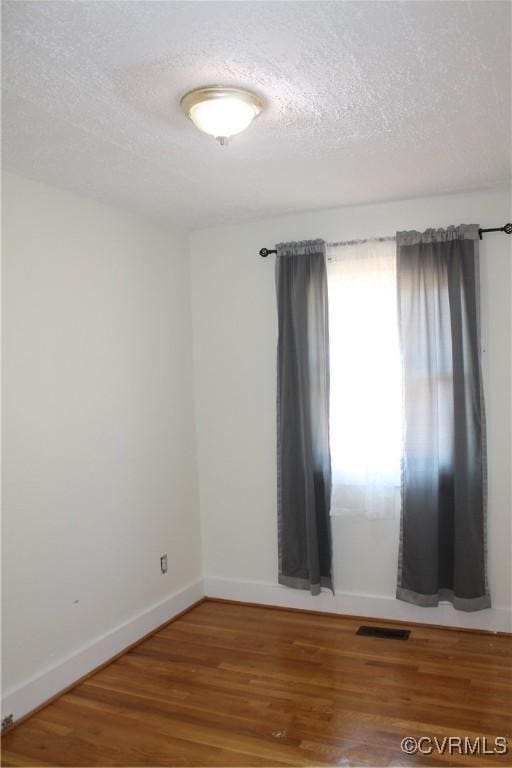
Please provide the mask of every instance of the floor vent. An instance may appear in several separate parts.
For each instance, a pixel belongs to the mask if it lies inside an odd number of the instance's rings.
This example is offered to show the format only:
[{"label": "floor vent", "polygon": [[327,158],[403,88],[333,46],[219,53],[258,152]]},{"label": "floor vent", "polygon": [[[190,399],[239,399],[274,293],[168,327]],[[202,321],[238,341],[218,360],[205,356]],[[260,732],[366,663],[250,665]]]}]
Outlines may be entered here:
[{"label": "floor vent", "polygon": [[383,627],[369,626],[360,626],[356,634],[371,637],[384,638],[388,638],[406,640],[409,638],[410,630],[399,629]]}]

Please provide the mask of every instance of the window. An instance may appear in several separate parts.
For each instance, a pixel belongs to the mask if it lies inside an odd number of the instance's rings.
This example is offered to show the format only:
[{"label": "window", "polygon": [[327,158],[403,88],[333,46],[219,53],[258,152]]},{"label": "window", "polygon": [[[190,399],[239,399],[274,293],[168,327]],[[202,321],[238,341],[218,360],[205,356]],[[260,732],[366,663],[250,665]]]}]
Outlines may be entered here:
[{"label": "window", "polygon": [[397,316],[396,283],[396,246],[394,241],[371,241],[329,248],[327,265],[329,301],[330,367],[330,436],[333,483],[331,515],[353,514],[373,518],[394,517],[399,509],[402,420],[401,373]]}]

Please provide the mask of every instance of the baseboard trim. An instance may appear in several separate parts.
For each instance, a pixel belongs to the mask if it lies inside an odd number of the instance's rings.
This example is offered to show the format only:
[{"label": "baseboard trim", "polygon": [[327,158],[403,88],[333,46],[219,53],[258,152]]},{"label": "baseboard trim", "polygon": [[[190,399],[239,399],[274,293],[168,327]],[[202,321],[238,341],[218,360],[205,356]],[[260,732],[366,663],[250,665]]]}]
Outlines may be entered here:
[{"label": "baseboard trim", "polygon": [[323,593],[314,597],[305,592],[289,589],[280,585],[262,582],[236,581],[210,576],[191,584],[101,637],[94,642],[28,682],[6,693],[2,699],[2,715],[13,714],[14,722],[7,730],[11,729],[167,625],[206,600],[346,617],[387,623],[507,635],[511,635],[512,615],[511,610],[490,608],[476,613],[456,612],[451,605],[442,605],[436,608],[423,608],[385,597],[362,595]]},{"label": "baseboard trim", "polygon": [[324,592],[314,597],[303,591],[289,589],[280,585],[261,582],[236,581],[210,576],[204,578],[204,587],[206,599],[266,607],[310,612],[316,614],[332,615],[413,626],[427,626],[435,628],[510,635],[512,628],[512,614],[510,610],[492,608],[477,612],[469,613],[457,611],[449,604],[444,604],[434,608],[424,608],[399,601],[393,598],[379,596],[359,595]]},{"label": "baseboard trim", "polygon": [[412,627],[419,627],[442,630],[452,632],[461,632],[465,633],[512,637],[512,632],[483,629],[477,629],[435,624],[423,622],[399,620],[397,619],[384,619],[377,617],[347,614],[338,612],[333,612],[268,604],[269,603],[260,603],[206,596],[202,602],[209,602],[230,605],[263,608],[271,610],[310,614],[314,616],[326,616],[336,618],[345,619],[375,623],[382,625],[394,625]]},{"label": "baseboard trim", "polygon": [[94,642],[28,682],[6,693],[2,698],[2,716],[13,713],[13,723],[4,732],[8,732],[40,710],[142,642],[204,601],[203,579],[201,579],[172,594],[168,598],[136,616],[131,620],[100,637]]}]

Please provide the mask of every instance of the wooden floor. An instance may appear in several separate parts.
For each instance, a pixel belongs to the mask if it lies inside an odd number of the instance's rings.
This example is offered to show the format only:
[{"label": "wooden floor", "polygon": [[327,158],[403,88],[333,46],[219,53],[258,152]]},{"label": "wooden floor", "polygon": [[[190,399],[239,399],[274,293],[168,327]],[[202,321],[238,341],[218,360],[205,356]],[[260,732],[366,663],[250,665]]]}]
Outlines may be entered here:
[{"label": "wooden floor", "polygon": [[[512,721],[511,638],[414,626],[408,641],[356,636],[359,620],[205,601],[6,734],[3,741],[3,764],[13,766],[138,766],[469,765],[512,765]],[[456,755],[408,756],[399,749],[402,737],[487,736],[489,750],[496,736],[509,736],[509,755]]]}]

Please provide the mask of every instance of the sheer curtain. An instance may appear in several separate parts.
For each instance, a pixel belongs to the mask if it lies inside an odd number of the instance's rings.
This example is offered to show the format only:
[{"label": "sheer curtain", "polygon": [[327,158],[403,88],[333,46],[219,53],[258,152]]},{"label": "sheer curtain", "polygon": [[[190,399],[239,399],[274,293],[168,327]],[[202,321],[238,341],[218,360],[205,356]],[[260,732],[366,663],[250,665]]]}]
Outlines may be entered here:
[{"label": "sheer curtain", "polygon": [[400,471],[402,440],[402,416],[401,371],[397,317],[396,272],[396,245],[394,241],[369,241],[328,248],[329,336],[330,340],[330,435],[332,474],[331,515],[358,515],[368,518],[392,518],[398,516],[400,507]]}]

